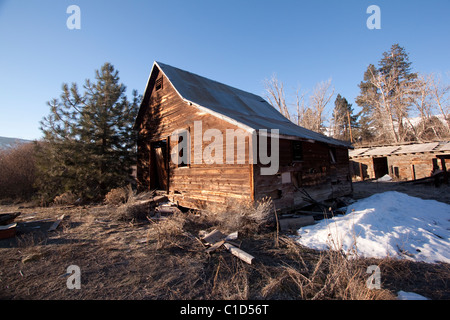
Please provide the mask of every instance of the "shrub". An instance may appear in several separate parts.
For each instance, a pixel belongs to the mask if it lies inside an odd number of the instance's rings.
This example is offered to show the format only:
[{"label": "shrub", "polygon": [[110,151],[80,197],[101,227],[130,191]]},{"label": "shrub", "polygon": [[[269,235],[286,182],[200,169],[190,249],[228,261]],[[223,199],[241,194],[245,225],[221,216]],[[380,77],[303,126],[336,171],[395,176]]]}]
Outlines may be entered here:
[{"label": "shrub", "polygon": [[33,195],[35,191],[34,187],[35,177],[35,150],[33,142],[19,145],[14,148],[0,151],[0,198],[8,198],[18,200],[29,200]]},{"label": "shrub", "polygon": [[69,191],[70,192],[66,192],[60,195],[55,197],[53,202],[58,205],[71,205],[75,203],[77,198],[76,197],[73,193]]},{"label": "shrub", "polygon": [[112,190],[108,193],[107,193],[104,200],[105,204],[114,205],[118,205],[126,203],[131,195],[133,194],[133,190],[132,190],[130,185],[127,187],[118,188],[110,189]]},{"label": "shrub", "polygon": [[210,210],[210,213],[213,213],[222,231],[231,232],[238,231],[251,233],[259,231],[268,225],[272,223],[275,217],[275,209],[271,199],[269,198],[265,198],[255,203],[248,201],[228,201],[227,206],[223,208],[219,208],[215,210]]}]

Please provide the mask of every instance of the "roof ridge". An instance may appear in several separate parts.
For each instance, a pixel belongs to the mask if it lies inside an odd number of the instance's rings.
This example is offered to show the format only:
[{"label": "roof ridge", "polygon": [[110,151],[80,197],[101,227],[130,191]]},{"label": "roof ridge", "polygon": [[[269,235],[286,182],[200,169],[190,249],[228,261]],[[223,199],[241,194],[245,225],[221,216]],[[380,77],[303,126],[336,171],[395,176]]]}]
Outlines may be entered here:
[{"label": "roof ridge", "polygon": [[182,69],[181,68],[170,65],[163,62],[155,61],[158,65],[159,66],[162,64],[168,67],[179,70],[181,71],[195,76],[209,81],[214,82],[220,85],[222,85],[241,92],[255,96],[265,101],[260,101],[269,103],[262,97],[261,96],[251,92],[240,89],[231,85],[226,84],[226,83],[203,76],[193,72]]}]

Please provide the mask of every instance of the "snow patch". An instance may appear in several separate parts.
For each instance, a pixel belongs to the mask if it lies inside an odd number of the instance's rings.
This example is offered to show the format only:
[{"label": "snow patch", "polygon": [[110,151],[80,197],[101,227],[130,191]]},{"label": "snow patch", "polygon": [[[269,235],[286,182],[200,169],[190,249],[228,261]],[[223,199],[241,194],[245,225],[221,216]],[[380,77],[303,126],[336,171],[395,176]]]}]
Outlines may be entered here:
[{"label": "snow patch", "polygon": [[400,291],[396,294],[398,295],[397,299],[400,300],[429,300],[429,299],[423,296],[413,292],[410,292]]},{"label": "snow patch", "polygon": [[376,180],[382,182],[392,181],[392,177],[391,177],[387,174],[382,177]]},{"label": "snow patch", "polygon": [[299,237],[298,242],[305,246],[320,250],[330,249],[343,250],[350,255],[380,258],[388,257],[401,258],[432,263],[440,261],[450,263],[450,205],[433,200],[425,200],[394,191],[390,191],[373,195],[367,198],[359,200],[348,207],[346,215],[323,220],[312,226],[304,227],[298,230]]}]

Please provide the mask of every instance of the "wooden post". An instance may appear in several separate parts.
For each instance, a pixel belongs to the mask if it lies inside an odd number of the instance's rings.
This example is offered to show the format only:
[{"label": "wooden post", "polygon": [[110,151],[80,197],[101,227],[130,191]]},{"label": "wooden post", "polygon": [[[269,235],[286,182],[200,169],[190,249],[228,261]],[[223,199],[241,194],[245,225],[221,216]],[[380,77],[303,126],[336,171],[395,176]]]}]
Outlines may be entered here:
[{"label": "wooden post", "polygon": [[364,173],[362,168],[362,164],[363,163],[359,162],[359,170],[362,181],[364,181]]},{"label": "wooden post", "polygon": [[413,163],[411,166],[412,179],[415,180],[416,180],[416,178],[415,167]]},{"label": "wooden post", "polygon": [[169,194],[170,175],[170,160],[171,162],[170,153],[170,137],[169,135],[166,139],[166,147],[167,145],[166,152],[166,159],[165,163],[167,167],[167,171],[166,169],[167,175],[167,180],[166,185],[167,183],[166,189],[166,193]]},{"label": "wooden post", "polygon": [[443,158],[439,158],[441,159],[441,165],[443,173],[443,179],[444,183],[448,184],[448,174],[446,169],[445,158],[441,157]]}]

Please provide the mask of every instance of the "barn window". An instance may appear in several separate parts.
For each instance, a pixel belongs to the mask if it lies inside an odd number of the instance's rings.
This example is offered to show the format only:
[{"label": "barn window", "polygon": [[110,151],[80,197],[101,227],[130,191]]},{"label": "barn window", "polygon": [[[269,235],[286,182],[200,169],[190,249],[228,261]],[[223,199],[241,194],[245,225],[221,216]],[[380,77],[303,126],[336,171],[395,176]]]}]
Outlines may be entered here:
[{"label": "barn window", "polygon": [[[187,167],[188,165],[188,157],[187,150],[184,149],[186,148],[180,148],[178,155],[178,156],[181,160],[179,164],[178,163],[178,167]],[[186,143],[187,135],[180,134],[178,139],[178,143],[180,144],[182,143]],[[186,151],[186,156],[185,154]]]},{"label": "barn window", "polygon": [[177,130],[172,134],[171,139],[171,144],[173,143],[171,151],[171,158],[176,167],[180,168],[181,167],[189,167],[190,163],[190,132],[188,127],[187,129],[183,129]]},{"label": "barn window", "polygon": [[293,161],[302,161],[303,159],[303,153],[302,142],[298,141],[294,141],[292,142],[293,148]]},{"label": "barn window", "polygon": [[155,90],[157,91],[161,89],[162,89],[163,85],[163,79],[161,76],[160,78],[156,80],[155,86]]}]

